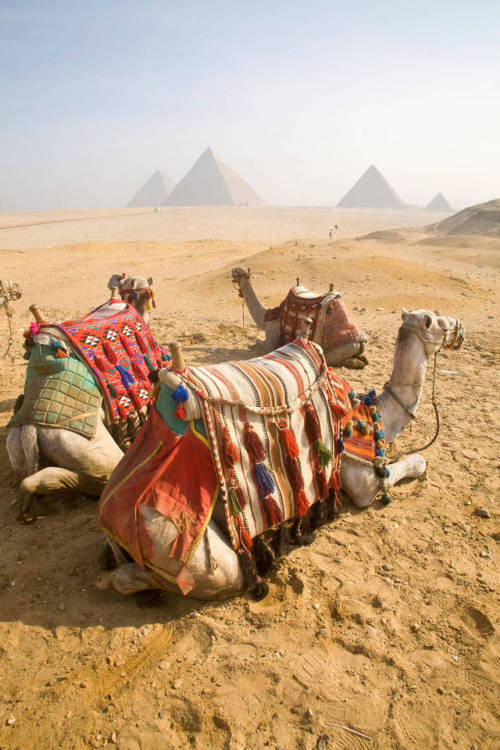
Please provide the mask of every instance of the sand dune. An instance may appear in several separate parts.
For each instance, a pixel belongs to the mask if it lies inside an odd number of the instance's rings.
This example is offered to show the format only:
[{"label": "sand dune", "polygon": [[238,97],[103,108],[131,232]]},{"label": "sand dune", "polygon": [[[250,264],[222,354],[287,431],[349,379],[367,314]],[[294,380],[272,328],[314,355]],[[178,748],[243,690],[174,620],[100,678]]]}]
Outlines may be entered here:
[{"label": "sand dune", "polygon": [[[13,305],[16,342],[7,360],[0,360],[3,387],[0,405],[0,500],[2,513],[0,747],[30,748],[118,747],[122,750],[178,748],[317,748],[320,736],[329,735],[329,747],[350,749],[370,746],[368,742],[330,724],[346,725],[370,737],[378,748],[493,748],[500,743],[497,709],[499,682],[497,521],[499,435],[491,394],[495,394],[500,353],[498,264],[500,240],[474,236],[441,239],[422,230],[392,232],[403,224],[401,215],[344,213],[339,230],[351,236],[328,240],[328,228],[335,210],[251,209],[182,210],[152,216],[122,212],[109,219],[0,231],[2,275],[21,281],[25,296]],[[440,440],[426,452],[428,471],[424,479],[399,486],[393,503],[360,512],[347,502],[342,519],[318,532],[315,542],[288,555],[269,578],[270,595],[258,604],[244,597],[223,604],[205,604],[165,595],[158,601],[127,599],[93,589],[102,539],[95,522],[95,502],[65,496],[47,503],[48,516],[29,528],[17,524],[10,502],[17,488],[5,455],[6,424],[25,372],[20,333],[29,321],[27,306],[37,301],[48,316],[61,319],[85,312],[104,299],[108,275],[123,271],[153,275],[158,304],[151,325],[159,342],[182,341],[189,362],[219,361],[258,352],[262,335],[251,325],[229,280],[232,265],[251,266],[256,290],[269,307],[279,302],[296,278],[320,292],[333,280],[359,325],[370,335],[368,369],[344,374],[355,388],[381,387],[389,374],[401,306],[426,308],[461,317],[468,335],[463,350],[440,355],[437,391],[442,421]],[[428,382],[417,422],[395,445],[397,451],[426,442],[434,428]],[[367,231],[391,229],[386,236],[355,239]],[[490,519],[473,514],[478,505],[490,511]],[[6,340],[5,318],[0,316],[0,343]]]}]

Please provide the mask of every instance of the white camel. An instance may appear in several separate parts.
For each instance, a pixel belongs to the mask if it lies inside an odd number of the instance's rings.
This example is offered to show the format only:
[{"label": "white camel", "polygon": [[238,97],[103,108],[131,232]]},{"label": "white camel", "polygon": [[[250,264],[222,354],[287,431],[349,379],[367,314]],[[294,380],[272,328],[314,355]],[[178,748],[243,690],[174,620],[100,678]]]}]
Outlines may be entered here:
[{"label": "white camel", "polygon": [[[464,336],[458,320],[422,310],[408,312],[402,309],[403,322],[397,335],[392,373],[376,403],[383,422],[386,442],[391,444],[414,417],[421,397],[428,359],[444,345],[454,345],[456,349]],[[203,599],[223,599],[240,593],[245,588],[245,578],[237,554],[232,548],[224,532],[225,524],[222,504],[217,502],[213,516],[207,527],[205,543],[201,542],[188,563],[188,569],[196,584],[187,596]],[[371,465],[362,464],[344,453],[340,471],[341,487],[344,493],[351,498],[357,507],[364,508],[370,505],[380,491],[382,482],[387,489],[404,479],[421,477],[426,468],[426,460],[417,453],[403,457],[390,465],[390,476],[382,480]],[[119,566],[114,570],[104,572],[97,582],[99,589],[112,588],[123,594],[129,594],[142,590],[160,588],[170,591],[178,591],[177,586],[149,568],[142,568],[134,562],[126,562],[117,545],[112,544]],[[152,508],[138,505],[151,536],[155,553],[161,561],[161,568],[175,578],[178,562],[169,558],[169,548],[178,531],[173,523]],[[186,420],[199,417],[194,398],[188,398],[186,412]],[[160,380],[175,388],[175,373],[160,370]],[[175,369],[182,369],[182,360]]]},{"label": "white camel", "polygon": [[[14,472],[22,478],[18,498],[20,521],[32,522],[40,510],[40,501],[43,496],[58,490],[72,490],[98,497],[115,467],[123,456],[123,452],[107,429],[108,420],[103,408],[98,415],[95,437],[89,439],[77,433],[61,428],[46,427],[35,423],[17,426],[9,429],[6,445],[11,466]],[[116,274],[109,279],[108,287],[111,291],[111,299],[97,310],[95,318],[104,319],[124,309],[128,300],[146,321],[149,317],[152,279]],[[53,336],[60,340],[65,338],[60,330],[44,326],[42,336]],[[34,304],[30,308],[38,321],[43,320],[43,316]],[[71,349],[71,341],[65,340],[67,347]]]},{"label": "white camel", "polygon": [[346,367],[350,369],[363,369],[368,361],[364,355],[367,339],[366,334],[358,330],[348,318],[346,308],[331,283],[329,292],[323,295],[317,295],[301,285],[299,279],[279,308],[286,306],[295,308],[289,310],[291,326],[280,319],[280,311],[276,308],[270,311],[264,307],[258,298],[252,285],[250,269],[238,268],[232,268],[232,279],[245,303],[256,326],[265,332],[265,352],[271,352],[296,336],[304,319],[317,317],[313,327],[312,340],[321,345],[328,365],[334,367]]}]

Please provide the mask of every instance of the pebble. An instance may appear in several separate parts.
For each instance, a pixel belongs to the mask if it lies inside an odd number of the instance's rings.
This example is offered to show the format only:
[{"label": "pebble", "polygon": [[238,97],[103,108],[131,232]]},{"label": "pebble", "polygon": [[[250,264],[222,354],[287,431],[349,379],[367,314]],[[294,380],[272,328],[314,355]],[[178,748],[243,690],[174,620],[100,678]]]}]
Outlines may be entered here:
[{"label": "pebble", "polygon": [[15,722],[15,717],[12,715],[11,715],[7,718],[6,723],[7,726],[12,726]]},{"label": "pebble", "polygon": [[65,608],[65,604],[61,602],[58,607],[59,611],[63,611]]},{"label": "pebble", "polygon": [[322,734],[318,739],[316,745],[316,750],[324,750],[328,747],[329,743],[329,735],[327,734]]},{"label": "pebble", "polygon": [[491,559],[491,552],[488,550],[484,550],[480,552],[480,557],[484,558],[488,558]]},{"label": "pebble", "polygon": [[66,713],[65,718],[68,719],[72,717],[73,713],[71,710]]},{"label": "pebble", "polygon": [[389,564],[385,563],[382,565],[382,569],[386,571],[390,571],[391,570],[391,566]]},{"label": "pebble", "polygon": [[163,670],[167,670],[170,668],[171,664],[169,661],[165,660],[161,662],[160,662],[158,666],[158,669]]},{"label": "pebble", "polygon": [[110,736],[109,741],[114,744],[116,744],[117,740],[117,735],[115,731],[113,731]]},{"label": "pebble", "polygon": [[322,627],[319,632],[319,633],[322,637],[327,638],[330,636],[330,633],[327,627]]},{"label": "pebble", "polygon": [[365,631],[366,637],[372,640],[376,640],[378,637],[378,633],[377,629],[372,626],[367,626]]},{"label": "pebble", "polygon": [[470,500],[467,501],[463,504],[466,506],[470,506],[472,504]]},{"label": "pebble", "polygon": [[180,688],[182,684],[182,679],[178,679],[172,684],[172,688],[176,690]]},{"label": "pebble", "polygon": [[87,688],[87,683],[85,681],[81,681],[79,684],[79,687],[85,689],[83,688]]},{"label": "pebble", "polygon": [[383,606],[383,601],[380,596],[376,595],[373,599],[372,602],[372,606],[378,608],[382,608]]},{"label": "pebble", "polygon": [[376,310],[378,311],[382,311],[385,309],[382,307],[377,307]]},{"label": "pebble", "polygon": [[444,692],[443,688],[439,687],[437,689],[437,693],[441,695],[445,694],[444,693]]},{"label": "pebble", "polygon": [[313,605],[313,609],[318,610],[320,608],[320,604],[318,603],[314,603]]},{"label": "pebble", "polygon": [[478,507],[473,511],[473,515],[483,518],[489,519],[491,516],[490,512],[486,509]]},{"label": "pebble", "polygon": [[306,720],[308,720],[312,719],[313,715],[313,711],[308,707],[305,712],[304,716]]}]

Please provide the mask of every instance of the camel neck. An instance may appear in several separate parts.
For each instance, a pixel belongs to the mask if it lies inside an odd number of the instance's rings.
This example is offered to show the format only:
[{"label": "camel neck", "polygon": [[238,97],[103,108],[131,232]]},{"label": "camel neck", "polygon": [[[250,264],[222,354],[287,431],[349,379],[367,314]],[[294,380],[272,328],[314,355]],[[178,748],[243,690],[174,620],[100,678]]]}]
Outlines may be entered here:
[{"label": "camel neck", "polygon": [[391,376],[378,401],[378,409],[383,420],[385,438],[388,443],[392,442],[409,424],[418,407],[422,392],[426,373],[427,362],[424,348],[422,343],[418,337],[402,327],[398,333]]},{"label": "camel neck", "polygon": [[254,322],[259,328],[264,329],[264,321],[267,310],[261,303],[256,294],[252,286],[250,279],[246,277],[242,277],[239,283],[241,294],[245,301]]}]

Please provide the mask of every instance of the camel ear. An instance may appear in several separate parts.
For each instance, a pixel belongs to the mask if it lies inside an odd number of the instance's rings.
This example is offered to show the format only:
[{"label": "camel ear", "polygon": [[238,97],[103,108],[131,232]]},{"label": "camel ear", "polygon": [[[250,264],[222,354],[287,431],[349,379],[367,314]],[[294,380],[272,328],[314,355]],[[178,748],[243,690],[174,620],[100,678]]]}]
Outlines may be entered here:
[{"label": "camel ear", "polygon": [[135,278],[133,278],[131,284],[131,289],[135,290],[137,285],[137,279]]},{"label": "camel ear", "polygon": [[152,287],[153,283],[153,278],[151,277],[150,276],[147,280],[149,287]]},{"label": "camel ear", "polygon": [[403,321],[406,322],[407,318],[408,318],[409,312],[404,308],[402,308],[401,312],[401,316]]},{"label": "camel ear", "polygon": [[424,317],[424,325],[426,329],[429,329],[431,327],[432,323],[432,318],[429,314],[425,314]]}]

